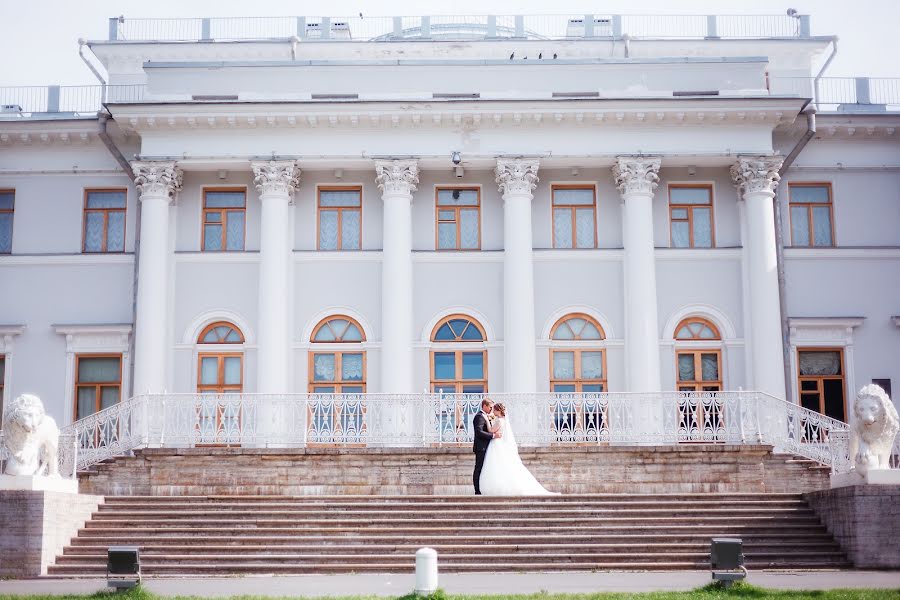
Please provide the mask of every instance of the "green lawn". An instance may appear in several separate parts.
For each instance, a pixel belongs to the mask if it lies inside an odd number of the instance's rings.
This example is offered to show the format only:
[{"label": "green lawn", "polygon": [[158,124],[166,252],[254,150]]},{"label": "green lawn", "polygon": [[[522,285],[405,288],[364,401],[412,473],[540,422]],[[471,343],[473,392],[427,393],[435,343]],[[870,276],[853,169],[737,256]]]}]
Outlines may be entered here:
[{"label": "green lawn", "polygon": [[[616,593],[578,594],[556,594],[544,593],[528,595],[450,595],[440,591],[424,599],[412,594],[400,597],[396,600],[717,600],[736,599],[759,600],[775,599],[782,600],[900,600],[900,589],[837,590],[819,591],[769,590],[745,584],[738,584],[726,591],[713,585],[687,592]],[[166,598],[140,589],[122,593],[104,592],[90,595],[34,596],[0,595],[0,600],[28,598],[32,600],[58,600],[62,599],[83,600],[155,600]],[[329,600],[384,600],[384,597],[373,596],[337,597]],[[257,596],[233,596],[231,600],[255,600],[272,597]],[[192,600],[197,597],[177,596],[182,600]]]}]

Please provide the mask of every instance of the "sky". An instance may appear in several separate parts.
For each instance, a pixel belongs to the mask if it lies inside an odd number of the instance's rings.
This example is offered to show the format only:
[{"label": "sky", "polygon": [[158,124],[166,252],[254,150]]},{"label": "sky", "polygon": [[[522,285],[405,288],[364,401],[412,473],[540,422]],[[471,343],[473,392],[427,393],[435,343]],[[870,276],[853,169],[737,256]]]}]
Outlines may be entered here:
[{"label": "sky", "polygon": [[547,0],[428,0],[331,0],[324,2],[272,0],[94,0],[0,0],[0,86],[58,85],[90,85],[98,83],[78,56],[77,38],[106,39],[108,17],[122,15],[133,18],[248,16],[355,15],[361,12],[368,16],[467,14],[724,14],[784,14],[788,8],[795,8],[802,14],[811,14],[812,35],[839,35],[839,52],[825,75],[836,77],[864,76],[875,77],[900,77],[900,24],[900,0],[805,0],[801,1],[739,0],[693,0],[605,1],[567,0],[558,7]]}]

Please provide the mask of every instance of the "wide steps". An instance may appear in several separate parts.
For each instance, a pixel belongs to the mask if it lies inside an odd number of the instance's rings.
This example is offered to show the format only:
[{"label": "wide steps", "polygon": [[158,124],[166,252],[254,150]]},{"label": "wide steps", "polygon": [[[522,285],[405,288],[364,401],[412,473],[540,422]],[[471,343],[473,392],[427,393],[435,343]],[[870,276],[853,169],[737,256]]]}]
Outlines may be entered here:
[{"label": "wide steps", "polygon": [[211,576],[272,574],[412,572],[415,550],[426,545],[437,549],[442,572],[499,571],[670,570],[708,568],[710,538],[718,536],[742,537],[747,567],[751,569],[829,569],[849,567],[846,557],[800,494],[668,494],[624,495],[604,494],[515,498],[486,498],[453,496],[367,497],[202,496],[190,497],[109,497],[48,570],[51,576],[103,576],[106,566],[106,548],[115,545],[139,545],[145,576]]}]

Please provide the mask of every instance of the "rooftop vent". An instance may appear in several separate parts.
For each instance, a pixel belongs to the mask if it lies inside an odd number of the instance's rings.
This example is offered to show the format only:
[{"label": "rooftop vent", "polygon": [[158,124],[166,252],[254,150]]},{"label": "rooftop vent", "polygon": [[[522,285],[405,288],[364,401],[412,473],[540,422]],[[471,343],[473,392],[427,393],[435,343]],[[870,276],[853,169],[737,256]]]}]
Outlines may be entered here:
[{"label": "rooftop vent", "polygon": [[714,91],[710,90],[708,91],[673,91],[673,96],[677,97],[682,96],[718,96],[720,91]]},{"label": "rooftop vent", "polygon": [[22,106],[15,104],[6,104],[4,105],[0,105],[0,113],[22,113],[23,111]]},{"label": "rooftop vent", "polygon": [[[351,38],[349,23],[345,21],[338,21],[330,23],[330,39],[350,40]],[[322,39],[323,27],[323,23],[306,23],[306,37],[309,39]]]},{"label": "rooftop vent", "polygon": [[192,95],[192,101],[235,101],[239,99],[238,95]]},{"label": "rooftop vent", "polygon": [[480,93],[433,93],[432,96],[435,99],[475,99],[480,98]]},{"label": "rooftop vent", "polygon": [[574,18],[568,20],[566,32],[566,37],[575,38],[600,36],[609,37],[613,36],[612,29],[612,22],[611,18],[593,18],[593,24],[592,31],[585,33],[585,23],[583,18]]},{"label": "rooftop vent", "polygon": [[311,94],[311,98],[314,100],[355,100],[359,98],[359,94]]}]

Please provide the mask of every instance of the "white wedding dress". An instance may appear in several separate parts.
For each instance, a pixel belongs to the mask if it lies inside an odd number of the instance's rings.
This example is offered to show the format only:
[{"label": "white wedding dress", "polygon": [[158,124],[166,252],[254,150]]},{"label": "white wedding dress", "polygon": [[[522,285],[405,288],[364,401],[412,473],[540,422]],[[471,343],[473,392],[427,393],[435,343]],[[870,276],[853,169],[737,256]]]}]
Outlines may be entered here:
[{"label": "white wedding dress", "polygon": [[545,495],[554,494],[544,488],[524,465],[520,458],[513,431],[507,419],[500,418],[500,431],[503,437],[491,439],[484,461],[479,484],[482,495],[489,496],[512,496]]}]

